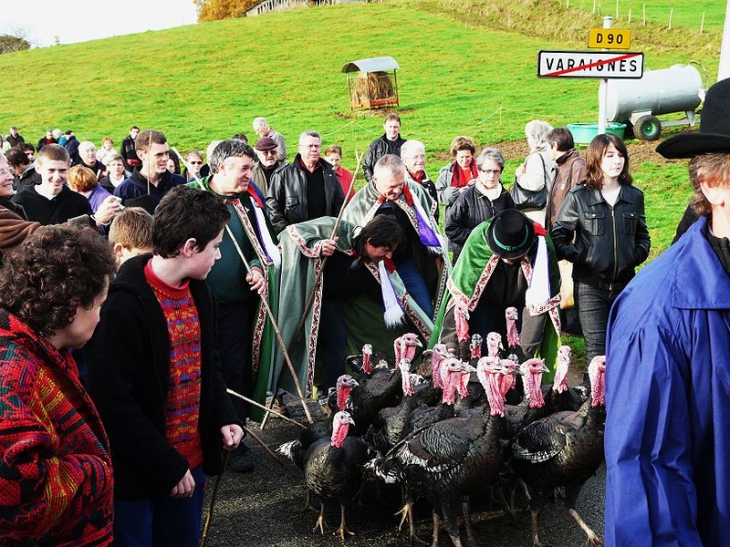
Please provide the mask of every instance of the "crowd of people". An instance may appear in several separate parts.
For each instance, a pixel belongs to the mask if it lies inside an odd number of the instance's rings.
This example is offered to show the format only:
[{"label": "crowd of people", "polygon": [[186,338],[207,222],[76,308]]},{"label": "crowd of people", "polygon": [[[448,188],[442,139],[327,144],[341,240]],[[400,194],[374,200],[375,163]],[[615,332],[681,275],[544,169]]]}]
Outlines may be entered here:
[{"label": "crowd of people", "polygon": [[[459,353],[475,334],[506,331],[505,309],[516,306],[524,357],[543,357],[552,373],[566,308],[575,302],[589,360],[608,351],[608,398],[635,413],[638,438],[661,426],[660,405],[677,404],[677,392],[658,400],[651,424],[627,399],[637,373],[631,363],[661,356],[664,379],[681,384],[690,376],[708,385],[716,373],[667,371],[670,359],[680,359],[679,370],[695,363],[681,347],[682,335],[708,344],[699,353],[726,361],[727,329],[720,294],[705,306],[701,287],[693,301],[659,291],[687,313],[676,319],[653,310],[638,329],[637,294],[650,277],[632,282],[637,267],[647,259],[650,247],[643,192],[632,184],[627,147],[616,135],[597,135],[581,157],[569,130],[534,119],[524,129],[530,153],[505,185],[505,157],[495,146],[478,149],[471,137],[457,136],[449,149],[453,160],[432,180],[427,173],[425,143],[401,137],[401,118],[393,112],[385,117],[384,134],[372,142],[363,160],[364,185],[357,191],[338,144],[322,150],[322,135],[312,130],[301,132],[293,158],[284,137],[259,116],[251,124],[258,138],[252,147],[243,133],[211,144],[205,155],[195,149],[178,158],[161,130],[132,128],[117,152],[108,136],[100,146],[51,129],[32,147],[13,126],[5,140],[10,146],[0,157],[0,384],[2,388],[0,438],[0,542],[101,545],[113,539],[117,545],[198,545],[205,476],[223,472],[222,448],[230,452],[228,466],[241,473],[256,466],[244,437],[247,420],[261,421],[262,412],[225,389],[260,403],[284,390],[324,399],[344,371],[345,357],[367,344],[391,357],[395,338],[414,331],[425,347],[441,343]],[[696,265],[668,265],[661,275],[712,271],[711,284],[727,270],[726,217],[729,138],[723,128],[707,132],[706,141],[721,140],[719,149],[665,147],[668,157],[723,152],[690,169],[700,214],[712,215],[678,243],[709,249]],[[686,435],[684,486],[666,486],[677,496],[687,496],[693,480],[688,461],[703,463],[705,475],[725,457],[707,455],[701,445],[712,432],[704,413],[687,407],[688,415],[704,424]],[[609,457],[609,482],[636,491],[635,474],[656,485],[664,473],[650,474],[627,456]],[[654,458],[641,442],[628,445],[609,409],[607,440],[623,452]],[[644,505],[647,526],[669,509],[652,497]],[[645,392],[635,404],[654,393],[651,364],[640,374]],[[708,487],[702,506],[721,505],[725,491]],[[706,537],[720,537],[726,524],[708,517]],[[687,513],[675,517],[685,530],[698,506],[686,501]],[[727,100],[727,85],[707,95]],[[620,380],[609,368],[631,367]],[[615,537],[627,534],[611,519]],[[721,331],[718,348],[710,336]]]}]

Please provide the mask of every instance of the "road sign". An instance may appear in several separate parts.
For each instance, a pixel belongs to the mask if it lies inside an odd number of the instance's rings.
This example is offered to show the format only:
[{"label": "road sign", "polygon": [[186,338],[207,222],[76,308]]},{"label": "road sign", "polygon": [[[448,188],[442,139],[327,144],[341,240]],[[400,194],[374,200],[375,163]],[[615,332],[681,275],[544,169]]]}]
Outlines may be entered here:
[{"label": "road sign", "polygon": [[538,76],[544,78],[564,77],[571,78],[633,79],[640,79],[643,74],[643,68],[644,54],[639,52],[624,52],[620,53],[606,52],[547,51],[541,50],[538,54]]},{"label": "road sign", "polygon": [[589,30],[588,48],[594,48],[617,49],[629,49],[631,40],[631,31],[627,29],[601,28],[593,28]]}]

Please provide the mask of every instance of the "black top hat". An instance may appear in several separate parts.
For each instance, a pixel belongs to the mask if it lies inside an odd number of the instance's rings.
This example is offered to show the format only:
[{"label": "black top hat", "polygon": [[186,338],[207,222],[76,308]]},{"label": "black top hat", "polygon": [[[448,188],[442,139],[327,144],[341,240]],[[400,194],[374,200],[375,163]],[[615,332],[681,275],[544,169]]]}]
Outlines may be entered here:
[{"label": "black top hat", "polygon": [[730,79],[725,79],[716,83],[708,89],[702,110],[699,131],[682,133],[665,140],[657,146],[656,151],[667,159],[688,158],[707,153],[730,153]]},{"label": "black top hat", "polygon": [[527,254],[534,241],[534,222],[517,209],[505,209],[493,218],[487,230],[487,242],[493,253],[503,258],[510,259],[517,259]]}]

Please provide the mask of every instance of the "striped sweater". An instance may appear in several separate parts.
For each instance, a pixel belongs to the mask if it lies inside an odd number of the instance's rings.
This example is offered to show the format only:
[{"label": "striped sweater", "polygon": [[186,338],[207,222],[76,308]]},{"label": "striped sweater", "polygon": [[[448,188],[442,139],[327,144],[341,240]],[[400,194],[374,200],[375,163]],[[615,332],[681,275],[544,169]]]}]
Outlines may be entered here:
[{"label": "striped sweater", "polygon": [[15,317],[0,309],[0,434],[0,545],[100,546],[112,543],[113,479],[107,438],[96,408],[79,381],[76,364],[67,350],[59,351]]}]

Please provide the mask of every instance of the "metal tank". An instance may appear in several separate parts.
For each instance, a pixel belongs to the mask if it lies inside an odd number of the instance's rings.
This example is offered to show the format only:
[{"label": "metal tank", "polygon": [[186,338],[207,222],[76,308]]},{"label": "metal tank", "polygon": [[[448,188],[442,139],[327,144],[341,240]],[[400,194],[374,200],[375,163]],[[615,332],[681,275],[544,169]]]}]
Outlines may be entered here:
[{"label": "metal tank", "polygon": [[[634,136],[643,140],[655,140],[659,138],[662,126],[693,123],[695,110],[701,103],[701,96],[704,92],[701,74],[696,67],[691,65],[678,64],[669,68],[644,72],[643,78],[637,80],[621,79],[608,80],[606,120],[633,124]],[[660,122],[655,116],[683,111],[688,118],[679,122]]]}]

